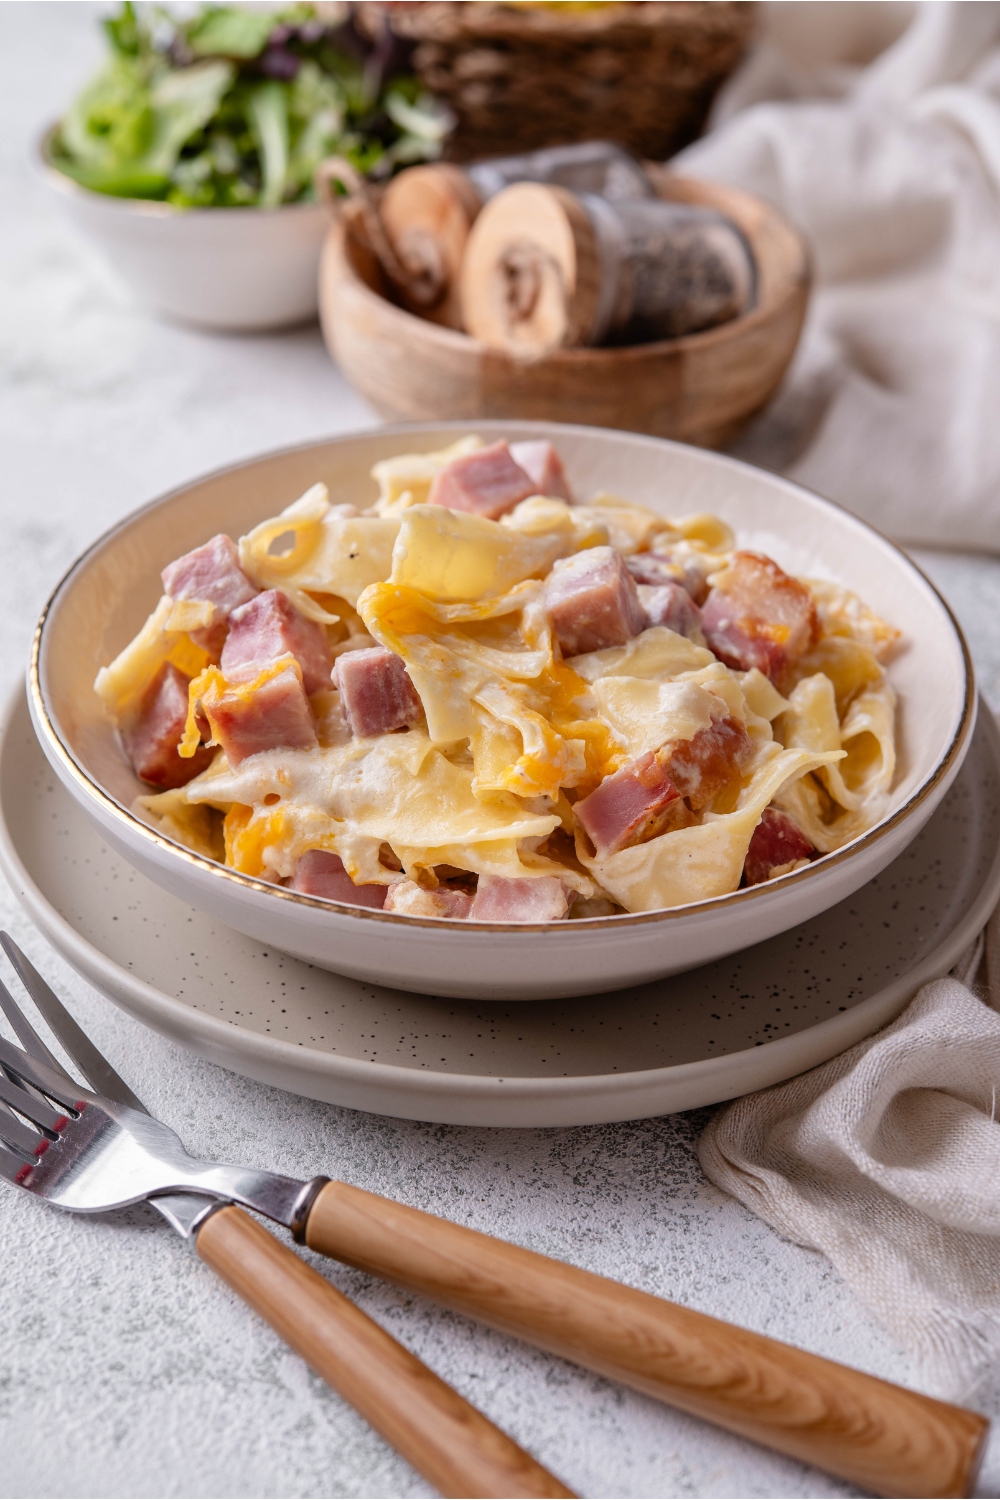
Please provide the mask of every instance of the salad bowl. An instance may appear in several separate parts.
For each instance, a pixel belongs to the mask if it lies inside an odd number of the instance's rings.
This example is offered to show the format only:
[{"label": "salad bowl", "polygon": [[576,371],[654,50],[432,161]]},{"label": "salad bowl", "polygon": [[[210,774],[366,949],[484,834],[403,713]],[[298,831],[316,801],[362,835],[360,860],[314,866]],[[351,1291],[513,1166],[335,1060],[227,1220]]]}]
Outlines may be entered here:
[{"label": "salad bowl", "polygon": [[142,304],[167,318],[220,332],[265,332],[312,321],[318,312],[317,278],[321,249],[331,221],[329,208],[318,202],[291,203],[275,207],[178,208],[170,203],[112,196],[83,186],[52,165],[49,148],[54,126],[43,139],[40,148],[42,173],[74,225],[92,240]]},{"label": "salad bowl", "polygon": [[669,515],[710,510],[730,524],[741,546],[760,549],[790,572],[841,583],[902,632],[888,675],[898,697],[898,767],[887,813],[874,827],[830,855],[759,885],[680,907],[543,924],[476,922],[402,915],[320,900],[246,876],[186,849],[140,821],[130,810],[142,787],[124,758],[93,685],[96,672],[135,634],[160,594],[159,571],[171,560],[219,530],[238,537],[322,480],[334,501],[365,506],[376,497],[371,465],[400,453],[437,451],[469,430],[458,422],[393,426],[269,454],[186,485],[129,516],[86,551],[58,586],[39,622],[29,672],[29,703],[36,732],[55,773],[112,846],[144,875],[220,922],[330,970],[393,988],[478,1000],[526,1000],[612,991],[690,969],[785,931],[843,900],[884,869],[920,831],[958,774],[975,724],[975,683],[969,652],[950,610],[921,572],[899,549],[860,520],[790,482],[714,453],[644,436],[568,425],[483,421],[476,426],[483,439],[549,439],[562,455],[575,492],[583,497],[606,489]]},{"label": "salad bowl", "polygon": [[43,173],[75,223],[92,238],[142,302],[166,317],[224,332],[267,331],[312,320],[317,314],[317,267],[329,214],[314,198],[313,175],[326,156],[355,152],[369,171],[436,156],[450,120],[401,68],[406,58],[387,42],[383,25],[364,27],[361,7],[204,5],[139,7],[126,2],[99,22],[106,43],[103,61],[40,141]]}]

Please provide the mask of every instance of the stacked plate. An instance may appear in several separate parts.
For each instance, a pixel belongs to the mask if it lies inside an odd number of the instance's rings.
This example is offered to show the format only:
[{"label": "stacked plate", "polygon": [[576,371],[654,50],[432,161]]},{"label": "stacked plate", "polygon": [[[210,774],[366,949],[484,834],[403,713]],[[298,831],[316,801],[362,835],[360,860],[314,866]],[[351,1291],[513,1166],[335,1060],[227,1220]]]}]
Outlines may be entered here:
[{"label": "stacked plate", "polygon": [[935,591],[904,555],[851,516],[791,485],[713,454],[617,432],[481,423],[484,435],[553,438],[579,489],[609,488],[669,512],[715,509],[734,525],[742,545],[759,546],[793,572],[838,578],[904,630],[907,646],[889,671],[900,697],[900,769],[887,818],[843,850],[766,885],[683,908],[534,928],[422,920],[297,898],[198,858],[155,834],[127,811],[136,790],[91,691],[94,672],[130,638],[159,593],[157,570],[173,556],[221,529],[236,536],[322,478],[335,500],[365,500],[370,464],[394,452],[439,447],[457,435],[457,425],[388,430],[270,456],[192,485],[137,513],[91,549],[60,585],[43,620],[27,701],[21,694],[8,710],[0,753],[0,863],[34,919],[75,968],[127,1010],[214,1061],[305,1095],[383,1113],[468,1124],[561,1125],[633,1118],[706,1104],[779,1081],[832,1056],[893,1018],[924,980],[945,973],[978,933],[1000,894],[1000,736],[987,712],[976,721],[972,668],[957,626]]}]

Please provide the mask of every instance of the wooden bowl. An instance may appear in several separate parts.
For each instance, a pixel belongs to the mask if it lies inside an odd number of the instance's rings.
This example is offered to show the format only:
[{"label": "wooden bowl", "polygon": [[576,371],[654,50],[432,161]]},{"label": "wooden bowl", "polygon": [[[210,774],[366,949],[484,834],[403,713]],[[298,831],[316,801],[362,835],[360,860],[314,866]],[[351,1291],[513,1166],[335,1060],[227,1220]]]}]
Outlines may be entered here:
[{"label": "wooden bowl", "polygon": [[370,249],[340,222],[333,224],[323,248],[319,280],[321,321],[328,348],[346,376],[384,417],[392,419],[539,419],[637,431],[715,448],[728,444],[774,393],[793,355],[804,320],[810,281],[809,253],[801,235],[766,202],[734,188],[687,178],[659,169],[657,187],[662,197],[714,207],[738,222],[754,249],[759,277],[757,304],[747,315],[700,334],[628,347],[563,350],[533,362],[515,359],[465,335],[414,316],[394,303]]}]

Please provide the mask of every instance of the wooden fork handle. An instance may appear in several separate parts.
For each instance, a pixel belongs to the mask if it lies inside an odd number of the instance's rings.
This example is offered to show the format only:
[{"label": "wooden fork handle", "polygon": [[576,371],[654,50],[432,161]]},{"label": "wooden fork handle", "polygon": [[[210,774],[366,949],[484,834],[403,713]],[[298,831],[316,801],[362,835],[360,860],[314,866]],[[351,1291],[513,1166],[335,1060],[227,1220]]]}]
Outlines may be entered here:
[{"label": "wooden fork handle", "polygon": [[197,1254],[443,1495],[458,1497],[567,1497],[573,1494],[464,1399],[288,1248],[240,1209],[230,1206],[213,1213],[197,1232]]},{"label": "wooden fork handle", "polygon": [[970,1495],[990,1425],[981,1416],[891,1384],[722,1321],[339,1182],[330,1182],[317,1194],[305,1225],[305,1242],[316,1251],[423,1294],[451,1308],[795,1458],[823,1468],[883,1497],[953,1497]]}]

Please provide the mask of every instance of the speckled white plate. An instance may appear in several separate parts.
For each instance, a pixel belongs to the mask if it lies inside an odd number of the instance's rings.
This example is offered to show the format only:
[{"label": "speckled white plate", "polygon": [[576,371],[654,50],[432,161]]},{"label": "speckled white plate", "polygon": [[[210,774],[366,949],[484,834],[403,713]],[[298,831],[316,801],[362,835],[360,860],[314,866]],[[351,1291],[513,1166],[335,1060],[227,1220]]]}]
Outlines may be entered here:
[{"label": "speckled white plate", "polygon": [[115,853],[56,778],[36,740],[22,694],[10,704],[0,734],[0,865],[33,919],[73,967],[128,1012],[216,1063],[306,1096],[380,1113],[463,1125],[562,1126],[639,1118],[703,1105],[773,1084],[826,1060],[892,1019],[924,981],[945,974],[983,925],[1000,896],[1000,731],[984,708],[965,764],[941,806],[907,849],[875,879],[841,904],[782,935],[695,971],[627,990],[574,1000],[482,1004],[384,989],[314,968],[216,923],[146,879]]}]

